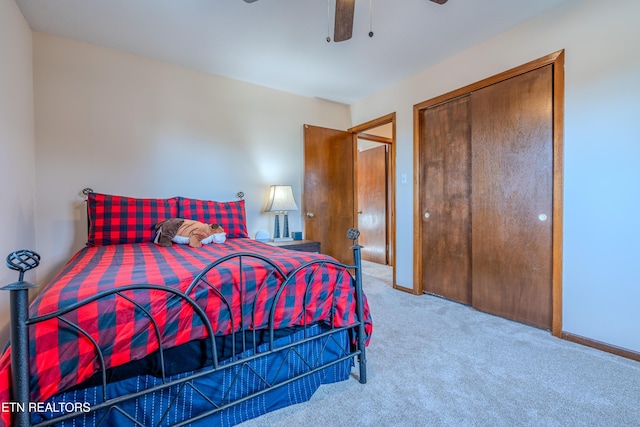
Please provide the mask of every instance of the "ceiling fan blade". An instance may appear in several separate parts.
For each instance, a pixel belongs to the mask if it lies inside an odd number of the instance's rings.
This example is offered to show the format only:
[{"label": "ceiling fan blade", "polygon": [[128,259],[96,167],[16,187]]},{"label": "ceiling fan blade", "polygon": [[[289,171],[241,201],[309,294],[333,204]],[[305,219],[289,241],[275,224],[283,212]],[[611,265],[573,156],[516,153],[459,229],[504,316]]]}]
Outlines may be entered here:
[{"label": "ceiling fan blade", "polygon": [[335,24],[334,29],[334,41],[337,42],[348,40],[352,37],[353,23],[354,16],[355,0],[336,0]]},{"label": "ceiling fan blade", "polygon": [[[449,0],[430,0],[433,2],[441,5],[446,3]],[[251,0],[254,1],[256,0]],[[244,0],[246,1],[248,0]]]}]

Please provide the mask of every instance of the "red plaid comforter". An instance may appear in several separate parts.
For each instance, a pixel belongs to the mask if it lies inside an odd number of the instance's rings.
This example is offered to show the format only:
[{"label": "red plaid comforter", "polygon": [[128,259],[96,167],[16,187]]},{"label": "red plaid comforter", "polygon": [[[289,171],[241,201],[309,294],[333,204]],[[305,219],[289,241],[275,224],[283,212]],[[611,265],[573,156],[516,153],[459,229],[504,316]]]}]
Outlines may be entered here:
[{"label": "red plaid comforter", "polygon": [[[223,244],[212,244],[196,249],[181,245],[163,248],[151,243],[129,244],[82,248],[42,291],[30,306],[30,316],[47,314],[113,287],[140,284],[166,285],[184,291],[200,271],[213,261],[231,253],[250,252],[270,257],[286,274],[302,263],[318,258],[330,260],[328,256],[279,249],[247,239],[229,239]],[[91,377],[100,367],[94,347],[87,338],[79,338],[56,319],[30,326],[31,378],[31,401],[42,401]],[[118,366],[132,360],[140,359],[158,349],[154,330],[145,317],[123,298],[112,297],[92,303],[64,316],[87,331],[102,347],[107,367]],[[304,304],[307,277],[300,277],[295,286],[288,286],[275,309],[275,327],[280,328],[329,319],[332,300],[337,300],[337,309],[333,316],[336,326],[348,326],[355,322],[355,299],[348,274],[341,275],[334,266],[327,266],[314,275]],[[233,317],[242,317],[256,329],[268,327],[268,310],[276,288],[268,286],[261,289],[256,302],[255,317],[251,318],[256,287],[266,276],[268,284],[275,284],[274,278],[261,262],[244,259],[243,264],[243,304],[240,300],[239,267],[237,261],[217,268],[209,274],[210,283],[224,283],[220,290],[232,303]],[[149,304],[163,334],[163,347],[179,345],[207,335],[204,328],[184,307],[184,303],[162,291],[125,291],[127,296]],[[209,288],[200,286],[190,294],[207,313],[216,335],[231,334],[230,314]],[[9,402],[10,364],[9,348],[0,359],[0,402]],[[372,326],[367,303],[365,298],[365,320],[367,336],[371,334]],[[1,419],[8,424],[10,413],[4,412]]]}]

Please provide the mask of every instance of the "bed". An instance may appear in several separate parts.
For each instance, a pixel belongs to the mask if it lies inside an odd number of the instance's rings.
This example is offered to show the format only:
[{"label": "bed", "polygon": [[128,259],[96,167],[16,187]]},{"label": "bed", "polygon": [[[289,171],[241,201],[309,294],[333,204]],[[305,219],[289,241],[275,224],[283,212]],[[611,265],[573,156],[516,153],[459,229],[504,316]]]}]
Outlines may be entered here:
[{"label": "bed", "polygon": [[[357,230],[350,229],[347,236],[353,240],[354,265],[345,265],[328,256],[285,250],[249,239],[244,218],[244,201],[218,202],[177,197],[169,199],[140,199],[86,192],[89,230],[87,246],[80,250],[28,305],[28,288],[35,286],[24,281],[24,273],[40,264],[38,253],[18,250],[7,257],[7,267],[20,272],[19,281],[4,287],[11,292],[11,341],[0,358],[0,421],[6,425],[162,426],[169,425],[234,425],[279,408],[308,400],[321,384],[357,378],[362,383],[366,382],[366,348],[372,332],[372,322],[362,284]],[[226,242],[194,248],[182,244],[163,248],[153,243],[154,225],[175,216],[220,224],[227,234]]]}]

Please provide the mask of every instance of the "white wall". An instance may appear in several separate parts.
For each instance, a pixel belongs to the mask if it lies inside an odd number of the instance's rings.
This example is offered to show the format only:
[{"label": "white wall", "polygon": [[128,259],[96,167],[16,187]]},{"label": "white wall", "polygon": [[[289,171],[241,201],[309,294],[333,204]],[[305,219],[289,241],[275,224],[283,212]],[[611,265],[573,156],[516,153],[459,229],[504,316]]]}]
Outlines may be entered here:
[{"label": "white wall", "polygon": [[[234,200],[237,191],[245,192],[248,228],[252,235],[259,229],[273,230],[273,216],[261,213],[271,184],[292,184],[296,201],[301,202],[303,145],[303,123],[342,129],[348,128],[351,122],[348,106],[297,96],[51,35],[34,32],[34,70],[37,191],[37,237],[45,272],[56,272],[68,258],[86,243],[85,205],[78,194],[84,186],[98,192],[139,197],[169,197],[178,195],[223,201]],[[290,214],[290,230],[301,230],[301,216],[299,211]]]},{"label": "white wall", "polygon": [[[637,266],[640,259],[640,168],[638,164],[640,157],[640,50],[637,46],[640,35],[637,19],[640,14],[640,3],[636,0],[618,0],[614,2],[586,0],[574,2],[518,26],[503,34],[427,69],[352,106],[353,123],[358,124],[392,112],[397,112],[397,174],[413,175],[413,105],[565,48],[565,120],[563,330],[578,335],[635,351],[640,351],[640,271]],[[397,184],[397,283],[410,289],[413,285],[413,186]]]},{"label": "white wall", "polygon": [[[0,201],[0,222],[3,226],[2,238],[0,238],[0,287],[18,280],[18,273],[5,268],[4,260],[8,254],[16,250],[25,249],[36,250],[34,228],[34,191],[35,179],[33,121],[32,44],[31,31],[14,1],[15,0],[0,0]],[[9,304],[9,292],[0,291],[0,346],[8,339]],[[36,281],[36,272],[29,272],[24,279],[32,282]]]}]

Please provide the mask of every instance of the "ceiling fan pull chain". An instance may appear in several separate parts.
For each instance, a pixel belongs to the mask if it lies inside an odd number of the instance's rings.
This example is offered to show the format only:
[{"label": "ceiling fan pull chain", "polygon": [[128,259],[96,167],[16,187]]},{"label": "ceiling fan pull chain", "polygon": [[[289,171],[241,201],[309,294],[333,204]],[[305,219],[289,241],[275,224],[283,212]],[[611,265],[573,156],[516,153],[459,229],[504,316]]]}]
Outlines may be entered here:
[{"label": "ceiling fan pull chain", "polygon": [[374,36],[374,33],[372,29],[372,1],[374,0],[370,0],[370,30],[368,34],[370,38]]},{"label": "ceiling fan pull chain", "polygon": [[327,35],[326,40],[328,43],[331,42],[330,31],[330,0],[327,0]]}]

